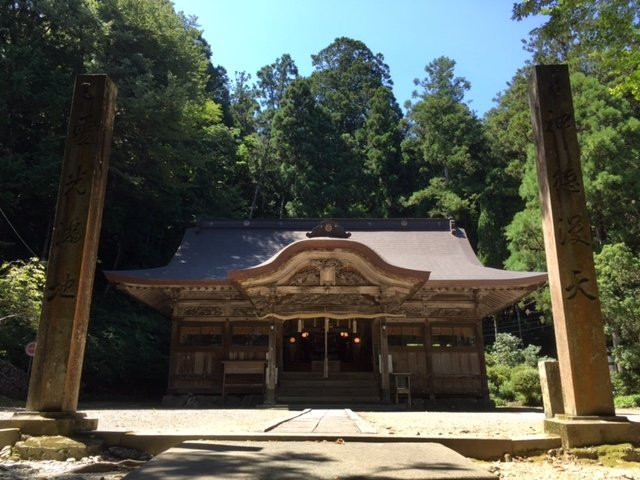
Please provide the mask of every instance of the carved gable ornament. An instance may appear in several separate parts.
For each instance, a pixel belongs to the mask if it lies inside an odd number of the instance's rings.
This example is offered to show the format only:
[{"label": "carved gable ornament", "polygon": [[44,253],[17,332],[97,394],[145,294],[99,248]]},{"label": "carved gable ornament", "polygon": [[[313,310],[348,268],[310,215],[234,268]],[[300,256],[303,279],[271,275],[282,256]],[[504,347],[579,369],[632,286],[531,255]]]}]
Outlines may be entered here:
[{"label": "carved gable ornament", "polygon": [[351,237],[351,233],[345,231],[343,227],[336,222],[332,220],[325,220],[318,225],[313,228],[311,232],[306,233],[306,237],[311,238],[326,237],[333,238],[341,238],[345,239]]},{"label": "carved gable ornament", "polygon": [[285,283],[291,286],[361,286],[374,284],[374,282],[369,281],[359,272],[351,267],[345,262],[335,259],[312,259],[307,266],[297,272]]},{"label": "carved gable ornament", "polygon": [[429,272],[410,270],[388,264],[369,248],[356,242],[334,239],[328,239],[322,242],[296,242],[283,249],[272,261],[253,268],[230,273],[231,279],[258,310],[259,315],[270,313],[286,315],[292,315],[296,312],[319,312],[337,314],[357,313],[376,314],[394,311],[420,288],[428,278]]}]

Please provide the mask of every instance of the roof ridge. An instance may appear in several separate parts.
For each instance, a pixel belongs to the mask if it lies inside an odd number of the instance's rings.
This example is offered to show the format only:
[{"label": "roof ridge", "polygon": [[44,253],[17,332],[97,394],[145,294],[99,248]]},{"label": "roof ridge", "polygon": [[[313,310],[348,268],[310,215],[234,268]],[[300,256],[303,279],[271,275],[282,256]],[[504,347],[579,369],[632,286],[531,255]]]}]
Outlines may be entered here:
[{"label": "roof ridge", "polygon": [[283,219],[205,220],[198,222],[197,229],[276,229],[296,231],[306,230],[310,231],[323,221],[333,220],[346,230],[367,231],[375,230],[394,231],[451,231],[451,220],[442,218],[335,218],[291,218]]}]

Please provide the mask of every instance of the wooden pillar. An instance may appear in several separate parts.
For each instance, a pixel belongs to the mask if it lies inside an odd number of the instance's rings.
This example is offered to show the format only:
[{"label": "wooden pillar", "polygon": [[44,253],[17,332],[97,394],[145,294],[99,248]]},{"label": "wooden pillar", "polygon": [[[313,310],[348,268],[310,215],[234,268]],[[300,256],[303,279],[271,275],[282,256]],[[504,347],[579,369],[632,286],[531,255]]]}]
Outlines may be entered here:
[{"label": "wooden pillar", "polygon": [[267,356],[266,379],[266,387],[265,404],[275,404],[275,396],[277,368],[276,340],[277,336],[276,326],[273,321],[269,326],[268,349]]},{"label": "wooden pillar", "polygon": [[49,256],[42,311],[37,339],[38,345],[32,369],[27,402],[27,410],[43,412],[76,412],[99,238],[107,177],[117,90],[106,75],[79,75],[76,80],[57,201],[52,240]]},{"label": "wooden pillar", "polygon": [[615,414],[607,357],[604,332],[594,266],[589,219],[587,213],[568,69],[566,65],[535,66],[530,85],[530,99],[537,156],[537,165],[544,237],[559,365],[563,386],[564,409],[566,414],[573,416],[610,416]]},{"label": "wooden pillar", "polygon": [[324,345],[323,368],[323,378],[328,378],[329,371],[328,360],[328,334],[330,326],[330,319],[325,317],[324,322]]},{"label": "wooden pillar", "polygon": [[435,389],[433,375],[433,342],[431,328],[431,324],[430,320],[425,318],[424,320],[425,330],[425,346],[426,356],[425,354],[427,365],[426,364],[427,382],[427,392],[429,396],[429,399],[434,400],[435,398]]},{"label": "wooden pillar", "polygon": [[177,373],[178,351],[180,344],[179,332],[180,328],[180,321],[173,316],[172,315],[171,324],[171,329],[170,352],[169,364],[168,387],[169,392],[173,392]]},{"label": "wooden pillar", "polygon": [[486,365],[485,348],[483,334],[483,318],[478,318],[475,323],[474,328],[474,332],[476,336],[476,348],[480,369],[481,387],[480,385],[482,399],[486,402],[490,402],[488,384],[488,379]]},{"label": "wooden pillar", "polygon": [[379,323],[380,327],[380,362],[381,384],[382,401],[385,403],[390,403],[391,399],[390,388],[390,377],[389,354],[388,342],[387,325],[386,319],[382,318]]}]

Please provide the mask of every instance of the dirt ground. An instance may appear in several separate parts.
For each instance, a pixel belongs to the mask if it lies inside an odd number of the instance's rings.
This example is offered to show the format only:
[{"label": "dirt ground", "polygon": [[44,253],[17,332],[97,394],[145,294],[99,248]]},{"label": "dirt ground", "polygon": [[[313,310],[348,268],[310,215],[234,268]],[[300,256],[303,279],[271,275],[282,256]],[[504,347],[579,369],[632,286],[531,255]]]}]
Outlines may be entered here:
[{"label": "dirt ground", "polygon": [[[150,433],[176,433],[183,432],[216,434],[223,433],[261,432],[270,424],[290,416],[299,411],[282,408],[262,409],[157,409],[133,406],[117,408],[94,407],[81,409],[91,418],[99,418],[99,430],[132,431]],[[357,414],[374,426],[380,435],[462,436],[481,437],[519,437],[542,433],[543,411],[535,409],[498,409],[488,412],[438,412],[355,410]],[[551,455],[542,455],[538,457],[509,459],[496,462],[477,462],[483,467],[505,480],[541,480],[545,479],[574,480],[640,479],[640,463],[626,462],[606,466],[597,460],[585,460],[551,451]],[[0,480],[20,480],[30,478],[49,478],[83,480],[118,480],[126,474],[119,472],[90,474],[74,473],[83,463],[90,463],[97,459],[88,459],[65,462],[11,462],[5,452],[4,459],[0,453]],[[628,415],[632,421],[640,421],[640,411],[625,411],[618,413]],[[9,418],[16,409],[0,409],[0,419]]]}]

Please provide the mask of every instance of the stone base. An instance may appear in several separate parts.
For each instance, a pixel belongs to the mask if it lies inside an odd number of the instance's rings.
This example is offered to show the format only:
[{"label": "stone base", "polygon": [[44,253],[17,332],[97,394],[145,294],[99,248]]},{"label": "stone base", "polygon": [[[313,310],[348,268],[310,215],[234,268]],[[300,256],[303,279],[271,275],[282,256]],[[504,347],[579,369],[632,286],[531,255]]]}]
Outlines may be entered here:
[{"label": "stone base", "polygon": [[580,447],[593,445],[614,444],[640,441],[640,423],[631,422],[625,417],[614,416],[610,417],[557,415],[553,418],[544,420],[544,433],[556,435],[560,437],[564,448]]},{"label": "stone base", "polygon": [[0,428],[18,428],[22,434],[33,435],[68,435],[80,432],[97,430],[98,420],[86,418],[86,414],[78,412],[22,412],[14,414],[12,418],[0,421]]},{"label": "stone base", "polygon": [[20,440],[20,433],[19,429],[15,428],[4,428],[0,430],[0,450],[6,446],[13,446],[16,442]]}]

